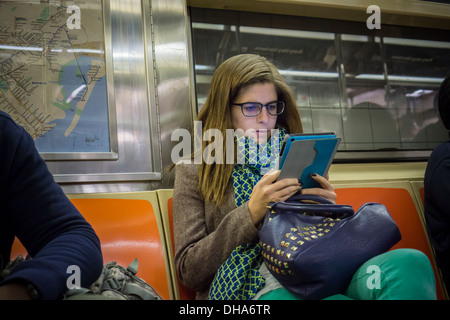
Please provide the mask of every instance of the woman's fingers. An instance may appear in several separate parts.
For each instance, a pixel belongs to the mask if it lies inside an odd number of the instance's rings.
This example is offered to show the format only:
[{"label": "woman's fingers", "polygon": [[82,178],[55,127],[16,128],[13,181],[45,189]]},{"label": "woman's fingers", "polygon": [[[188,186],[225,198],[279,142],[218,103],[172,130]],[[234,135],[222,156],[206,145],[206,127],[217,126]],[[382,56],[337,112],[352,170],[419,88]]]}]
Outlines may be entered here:
[{"label": "woman's fingers", "polygon": [[337,198],[334,187],[328,180],[328,175],[326,178],[317,174],[313,174],[312,178],[319,183],[320,187],[318,188],[313,188],[303,189],[302,188],[298,180],[294,178],[287,178],[277,181],[280,171],[278,170],[273,170],[263,176],[253,189],[251,197],[248,205],[253,222],[256,224],[263,220],[266,210],[267,203],[273,202],[284,201],[296,193],[301,190],[305,194],[309,194],[321,196],[335,203]]},{"label": "woman's fingers", "polygon": [[271,169],[269,172],[264,175],[263,176],[260,180],[261,183],[273,183],[278,177],[281,171],[279,170],[275,170]]},{"label": "woman's fingers", "polygon": [[327,178],[324,178],[324,177],[317,174],[312,174],[311,176],[314,180],[318,182],[320,186],[320,188],[313,188],[303,189],[302,192],[304,194],[308,194],[321,196],[333,202],[334,203],[336,203],[337,195],[336,195],[334,186],[329,182]]},{"label": "woman's fingers", "polygon": [[313,173],[312,172],[311,176],[314,180],[320,184],[321,188],[328,190],[333,190],[334,192],[334,188],[328,180],[328,174],[326,178],[320,175]]},{"label": "woman's fingers", "polygon": [[270,202],[275,202],[284,201],[296,193],[301,190],[301,188],[298,184],[298,181],[296,184],[287,186],[272,192],[269,203]]},{"label": "woman's fingers", "polygon": [[268,203],[285,200],[297,192],[301,189],[300,185],[297,179],[283,179],[279,181],[276,181],[279,175],[280,171],[272,171],[263,176],[260,180],[254,187],[248,204],[252,220],[255,224],[261,221],[265,214],[267,209],[266,207]]}]

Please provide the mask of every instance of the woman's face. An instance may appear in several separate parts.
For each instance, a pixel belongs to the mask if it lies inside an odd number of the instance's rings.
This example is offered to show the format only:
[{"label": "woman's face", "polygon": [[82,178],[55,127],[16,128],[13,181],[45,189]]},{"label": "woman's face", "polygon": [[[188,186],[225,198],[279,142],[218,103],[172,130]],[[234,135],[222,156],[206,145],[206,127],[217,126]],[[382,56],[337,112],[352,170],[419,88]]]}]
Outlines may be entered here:
[{"label": "woman's face", "polygon": [[[259,115],[252,117],[244,116],[241,110],[241,106],[235,105],[231,105],[231,118],[234,129],[242,129],[245,135],[253,138],[258,142],[265,142],[269,137],[270,139],[271,129],[275,128],[278,116],[270,115],[266,107],[263,107]],[[244,90],[232,103],[237,104],[252,102],[260,103],[264,105],[276,101],[278,97],[274,84],[268,82],[264,83],[258,83],[247,87]]]}]

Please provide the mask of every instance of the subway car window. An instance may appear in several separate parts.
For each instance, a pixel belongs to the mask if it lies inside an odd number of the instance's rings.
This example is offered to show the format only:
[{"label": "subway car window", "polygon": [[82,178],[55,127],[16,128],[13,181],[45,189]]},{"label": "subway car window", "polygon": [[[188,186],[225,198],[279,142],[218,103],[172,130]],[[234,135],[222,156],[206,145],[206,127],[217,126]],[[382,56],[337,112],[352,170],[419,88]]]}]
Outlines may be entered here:
[{"label": "subway car window", "polygon": [[430,33],[430,39],[415,39],[413,31],[400,27],[392,27],[378,33],[370,32],[364,23],[340,23],[312,18],[296,17],[195,8],[190,9],[196,82],[197,106],[200,110],[207,94],[211,77],[216,67],[225,59],[238,53],[257,53],[267,58],[275,64],[296,93],[298,107],[305,132],[334,131],[343,139],[336,158],[345,160],[356,159],[386,159],[390,160],[425,159],[433,148],[449,138],[439,118],[435,101],[438,88],[450,69],[450,43],[446,35]]}]

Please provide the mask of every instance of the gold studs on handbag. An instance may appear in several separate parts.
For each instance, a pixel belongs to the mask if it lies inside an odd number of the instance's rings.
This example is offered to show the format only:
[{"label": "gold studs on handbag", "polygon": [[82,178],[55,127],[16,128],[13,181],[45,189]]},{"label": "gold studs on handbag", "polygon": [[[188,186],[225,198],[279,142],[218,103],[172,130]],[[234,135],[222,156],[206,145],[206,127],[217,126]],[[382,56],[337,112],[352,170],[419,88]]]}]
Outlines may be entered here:
[{"label": "gold studs on handbag", "polygon": [[[316,225],[296,226],[291,228],[289,232],[285,233],[283,237],[285,239],[280,242],[278,246],[276,244],[272,246],[261,242],[259,243],[262,248],[262,255],[268,268],[276,273],[284,275],[294,275],[293,271],[289,267],[290,263],[292,263],[295,256],[301,252],[301,248],[305,243],[314,241],[324,236],[331,231],[331,228],[335,227],[335,222],[341,219],[324,218],[322,222]],[[271,213],[275,213],[273,209]]]}]

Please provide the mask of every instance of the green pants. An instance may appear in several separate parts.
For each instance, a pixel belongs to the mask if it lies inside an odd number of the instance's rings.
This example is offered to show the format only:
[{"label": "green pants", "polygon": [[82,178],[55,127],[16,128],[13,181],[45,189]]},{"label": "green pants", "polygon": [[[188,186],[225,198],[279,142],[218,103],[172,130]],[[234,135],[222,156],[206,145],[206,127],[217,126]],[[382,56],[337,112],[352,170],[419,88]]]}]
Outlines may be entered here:
[{"label": "green pants", "polygon": [[[354,275],[347,289],[342,294],[332,295],[324,300],[432,300],[436,299],[436,287],[434,273],[428,257],[420,251],[412,249],[396,249],[377,256],[369,260],[360,267]],[[264,300],[298,300],[299,298],[285,288],[280,288],[267,293],[260,298]]]}]

